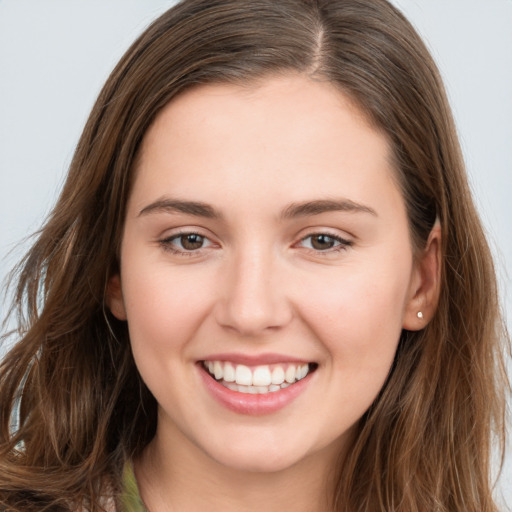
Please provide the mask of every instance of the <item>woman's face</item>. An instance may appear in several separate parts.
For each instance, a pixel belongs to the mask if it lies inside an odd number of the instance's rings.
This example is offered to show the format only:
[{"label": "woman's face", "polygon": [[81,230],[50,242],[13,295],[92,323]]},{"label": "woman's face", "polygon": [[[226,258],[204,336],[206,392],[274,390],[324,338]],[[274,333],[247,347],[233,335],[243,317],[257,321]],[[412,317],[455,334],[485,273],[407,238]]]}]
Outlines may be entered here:
[{"label": "woman's face", "polygon": [[156,442],[232,468],[273,472],[316,457],[330,457],[344,448],[356,424],[378,394],[388,375],[402,328],[422,328],[414,308],[423,275],[414,262],[404,201],[394,179],[389,144],[350,101],[330,84],[291,74],[244,87],[229,85],[207,85],[190,90],[169,104],[159,115],[145,137],[128,206],[121,251],[121,273],[110,282],[110,306],[116,317],[127,320],[135,359],[139,372],[160,405]]}]

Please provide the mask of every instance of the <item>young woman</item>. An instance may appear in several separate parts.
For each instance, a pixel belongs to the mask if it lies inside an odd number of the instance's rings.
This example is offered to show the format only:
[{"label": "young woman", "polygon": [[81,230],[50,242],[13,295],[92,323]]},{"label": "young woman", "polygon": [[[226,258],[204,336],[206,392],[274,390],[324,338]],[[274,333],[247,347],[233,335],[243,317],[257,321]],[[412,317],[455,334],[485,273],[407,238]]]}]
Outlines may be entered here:
[{"label": "young woman", "polygon": [[109,78],[86,125],[58,203],[32,249],[20,266],[16,301],[20,312],[20,339],[2,363],[0,375],[1,410],[0,495],[1,509],[19,511],[177,510],[416,511],[495,511],[490,478],[491,433],[503,437],[506,382],[503,361],[505,334],[499,312],[493,263],[469,191],[451,115],[436,67],[416,33],[399,12],[384,0],[186,0],[164,14],[133,44]]}]

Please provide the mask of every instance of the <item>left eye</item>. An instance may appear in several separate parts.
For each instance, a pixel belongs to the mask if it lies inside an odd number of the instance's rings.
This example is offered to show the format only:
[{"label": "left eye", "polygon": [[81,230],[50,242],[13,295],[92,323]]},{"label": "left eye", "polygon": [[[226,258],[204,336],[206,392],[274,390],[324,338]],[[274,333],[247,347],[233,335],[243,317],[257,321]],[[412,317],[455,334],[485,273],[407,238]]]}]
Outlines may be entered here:
[{"label": "left eye", "polygon": [[175,235],[164,240],[163,239],[161,243],[171,249],[178,251],[186,252],[190,252],[198,250],[211,245],[211,242],[205,237],[196,233],[180,233],[182,234]]},{"label": "left eye", "polygon": [[350,245],[350,242],[339,237],[334,236],[323,233],[314,234],[304,237],[301,241],[302,246],[317,251],[326,251],[332,249],[341,249],[346,247]]}]

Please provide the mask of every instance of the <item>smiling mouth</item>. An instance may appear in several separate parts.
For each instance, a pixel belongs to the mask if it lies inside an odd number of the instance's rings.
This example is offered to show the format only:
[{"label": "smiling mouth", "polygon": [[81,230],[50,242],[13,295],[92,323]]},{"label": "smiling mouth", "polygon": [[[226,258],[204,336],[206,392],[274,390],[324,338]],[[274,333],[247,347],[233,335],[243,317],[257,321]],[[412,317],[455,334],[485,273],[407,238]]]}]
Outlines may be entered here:
[{"label": "smiling mouth", "polygon": [[315,363],[305,363],[301,364],[291,363],[274,364],[254,366],[253,367],[224,361],[210,360],[206,361],[202,361],[202,365],[208,374],[220,384],[225,387],[233,391],[249,394],[266,394],[276,392],[286,388],[298,382],[316,370],[319,364]]}]

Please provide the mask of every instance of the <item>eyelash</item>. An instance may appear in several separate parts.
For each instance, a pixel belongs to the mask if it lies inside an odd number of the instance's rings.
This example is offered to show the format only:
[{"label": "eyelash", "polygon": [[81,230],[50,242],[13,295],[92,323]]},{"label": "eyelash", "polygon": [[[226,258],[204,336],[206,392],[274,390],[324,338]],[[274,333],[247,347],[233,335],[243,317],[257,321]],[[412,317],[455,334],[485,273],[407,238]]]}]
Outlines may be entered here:
[{"label": "eyelash", "polygon": [[160,244],[164,250],[170,252],[179,256],[190,257],[205,247],[201,247],[196,250],[177,249],[173,246],[173,242],[183,237],[190,236],[195,236],[199,237],[204,241],[210,241],[207,237],[197,232],[191,231],[183,231],[166,238],[159,241]]},{"label": "eyelash", "polygon": [[[188,250],[184,248],[182,249],[178,249],[174,247],[173,242],[187,236],[196,236],[201,238],[203,242],[208,241],[211,246],[212,242],[205,236],[195,231],[184,231],[158,241],[159,243],[165,251],[170,252],[179,256],[190,257],[198,254],[204,247]],[[305,248],[319,255],[327,255],[343,251],[352,246],[352,242],[336,235],[324,232],[318,232],[309,234],[301,239],[296,245],[303,243],[305,241],[314,237],[324,237],[338,243],[336,246],[322,250],[320,249],[314,249],[313,247]]]},{"label": "eyelash", "polygon": [[352,245],[352,242],[341,237],[336,235],[324,232],[318,232],[309,234],[301,239],[299,243],[301,243],[308,239],[311,239],[315,237],[324,237],[338,243],[336,246],[322,250],[318,249],[310,248],[307,248],[312,251],[316,254],[324,254],[326,255],[346,250],[348,248]]}]

